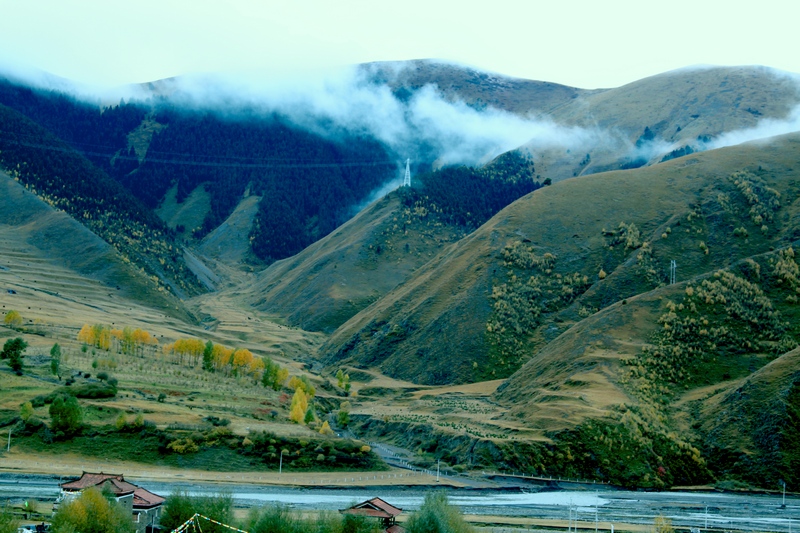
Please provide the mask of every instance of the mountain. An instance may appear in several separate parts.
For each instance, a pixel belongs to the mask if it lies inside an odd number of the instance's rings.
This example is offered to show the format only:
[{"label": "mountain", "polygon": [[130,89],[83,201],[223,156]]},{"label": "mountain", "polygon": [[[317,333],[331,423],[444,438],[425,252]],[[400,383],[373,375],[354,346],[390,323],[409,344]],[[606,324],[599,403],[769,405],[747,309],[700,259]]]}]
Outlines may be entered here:
[{"label": "mountain", "polygon": [[[796,479],[796,386],[800,275],[794,252],[800,239],[799,133],[724,148],[753,129],[789,123],[799,100],[794,80],[757,67],[692,69],[666,73],[618,88],[590,91],[485,73],[454,65],[421,61],[364,65],[349,90],[356,103],[333,99],[339,114],[309,104],[302,113],[233,98],[226,109],[185,99],[186,79],[154,85],[147,99],[104,106],[6,81],[0,85],[0,187],[0,238],[12,252],[0,272],[0,279],[18,293],[3,293],[3,305],[24,305],[56,325],[41,332],[72,340],[82,323],[143,324],[168,340],[190,335],[271,356],[316,383],[319,405],[333,413],[347,392],[331,378],[340,368],[352,378],[352,427],[365,437],[395,441],[423,457],[478,468],[500,467],[545,475],[593,477],[629,486],[660,487],[724,480],[757,483]],[[405,149],[421,154],[413,169],[412,186],[393,190]],[[471,165],[442,164],[467,145]],[[375,101],[387,104],[394,112],[372,117]]]},{"label": "mountain", "polygon": [[[498,419],[525,426],[562,453],[570,449],[575,472],[595,472],[624,484],[699,483],[727,470],[728,464],[706,461],[707,456],[743,457],[746,447],[725,437],[734,434],[715,422],[719,409],[706,406],[707,397],[736,390],[751,374],[797,346],[800,335],[796,292],[800,285],[793,249],[800,241],[797,157],[800,153],[800,135],[794,134],[762,142],[710,151],[635,170],[611,172],[564,181],[536,191],[510,205],[470,235],[446,247],[411,278],[343,324],[319,351],[326,365],[378,369],[390,376],[429,385],[509,377],[493,397],[504,408]],[[508,465],[548,471],[549,467],[511,456]],[[747,411],[750,396],[735,395],[740,412]],[[763,428],[747,426],[755,441],[766,435]],[[676,261],[677,284],[670,284],[670,263]],[[780,424],[793,412],[787,406],[773,423]],[[791,476],[786,462],[775,472]],[[716,435],[713,452],[705,435]],[[757,454],[776,453],[765,444]]]}]

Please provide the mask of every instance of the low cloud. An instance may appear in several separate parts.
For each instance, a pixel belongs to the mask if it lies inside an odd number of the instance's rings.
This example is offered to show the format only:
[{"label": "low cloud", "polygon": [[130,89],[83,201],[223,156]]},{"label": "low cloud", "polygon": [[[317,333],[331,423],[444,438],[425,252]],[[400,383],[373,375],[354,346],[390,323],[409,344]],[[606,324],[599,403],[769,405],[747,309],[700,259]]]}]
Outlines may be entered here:
[{"label": "low cloud", "polygon": [[293,71],[248,73],[208,76],[186,76],[143,87],[139,98],[151,97],[153,89],[176,104],[235,116],[242,113],[278,114],[299,127],[330,138],[335,138],[346,134],[362,134],[374,137],[390,147],[400,158],[423,159],[436,159],[439,164],[482,164],[505,152],[526,144],[535,148],[562,147],[572,149],[601,143],[606,135],[595,129],[561,126],[548,120],[527,118],[494,108],[476,109],[463,102],[445,100],[435,86],[424,86],[406,99],[398,98],[387,85],[374,83],[362,68],[348,68],[309,72]]},{"label": "low cloud", "polygon": [[736,145],[746,142],[765,139],[776,136],[790,133],[800,131],[800,105],[797,105],[789,114],[785,119],[775,119],[769,118],[763,119],[755,126],[751,128],[736,130],[725,133],[705,144],[705,149],[713,149]]}]

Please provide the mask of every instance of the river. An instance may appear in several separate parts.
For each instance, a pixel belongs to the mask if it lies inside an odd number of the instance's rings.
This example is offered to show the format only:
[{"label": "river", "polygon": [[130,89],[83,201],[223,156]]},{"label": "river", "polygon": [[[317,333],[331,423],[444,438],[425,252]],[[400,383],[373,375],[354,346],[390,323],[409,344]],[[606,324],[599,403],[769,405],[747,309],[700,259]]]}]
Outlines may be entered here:
[{"label": "river", "polygon": [[[568,491],[530,492],[526,489],[491,490],[487,489],[448,489],[449,500],[466,514],[495,515],[567,520],[571,517],[592,526],[596,518],[602,529],[608,529],[610,523],[652,524],[655,516],[662,515],[671,519],[674,526],[722,531],[733,530],[791,532],[800,528],[800,498],[788,496],[783,507],[781,496],[703,492]],[[212,494],[223,490],[231,492],[237,505],[248,506],[281,503],[303,510],[335,510],[377,496],[407,511],[413,511],[420,506],[428,489],[416,487],[391,487],[328,489],[323,488],[307,489],[256,485],[149,482],[145,480],[130,480],[158,494],[167,495],[177,490],[185,490],[197,495]],[[59,479],[49,476],[6,474],[0,473],[0,500],[25,498],[56,499]]]}]

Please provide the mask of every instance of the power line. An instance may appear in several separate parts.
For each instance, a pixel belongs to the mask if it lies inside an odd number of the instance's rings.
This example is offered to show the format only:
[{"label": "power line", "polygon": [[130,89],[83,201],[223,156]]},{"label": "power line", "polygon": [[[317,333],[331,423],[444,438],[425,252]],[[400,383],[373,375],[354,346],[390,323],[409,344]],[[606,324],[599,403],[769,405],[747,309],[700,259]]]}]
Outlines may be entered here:
[{"label": "power line", "polygon": [[[353,167],[396,167],[397,163],[393,161],[362,161],[327,163],[303,163],[296,160],[281,158],[250,158],[218,155],[210,156],[204,155],[171,153],[175,155],[182,155],[193,158],[214,158],[218,161],[200,161],[184,159],[174,159],[146,157],[141,164],[154,163],[187,166],[227,168],[330,168]],[[79,150],[70,146],[60,146],[53,144],[46,144],[20,141],[15,139],[10,139],[6,136],[0,135],[16,145],[43,150],[66,153],[76,153],[88,157],[100,157],[109,159],[113,157],[118,160],[140,161],[138,157],[106,152],[99,152]],[[219,161],[221,159],[238,159],[242,161],[256,161],[251,163]],[[156,154],[163,153],[167,154],[171,152],[155,152]],[[11,133],[0,131],[0,133]],[[22,136],[32,137],[24,134]]]}]

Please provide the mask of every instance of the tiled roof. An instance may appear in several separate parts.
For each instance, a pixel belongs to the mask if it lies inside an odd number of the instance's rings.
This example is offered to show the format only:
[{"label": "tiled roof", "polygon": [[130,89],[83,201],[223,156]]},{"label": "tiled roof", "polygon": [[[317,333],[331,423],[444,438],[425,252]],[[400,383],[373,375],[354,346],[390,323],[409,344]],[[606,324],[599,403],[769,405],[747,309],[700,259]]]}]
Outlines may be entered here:
[{"label": "tiled roof", "polygon": [[133,501],[133,509],[148,509],[162,504],[165,500],[164,498],[156,494],[150,492],[143,488],[139,487],[135,489]]},{"label": "tiled roof", "polygon": [[355,505],[347,509],[341,511],[342,513],[385,518],[392,518],[398,515],[402,512],[402,509],[396,507],[377,497]]},{"label": "tiled roof", "polygon": [[80,491],[92,487],[99,487],[108,486],[116,496],[126,496],[132,494],[134,495],[134,507],[149,508],[159,505],[164,502],[164,498],[128,482],[124,480],[124,476],[115,474],[95,473],[84,472],[80,479],[64,483],[61,486],[63,490],[70,491]]},{"label": "tiled roof", "polygon": [[393,525],[385,529],[385,533],[405,533],[405,529],[399,525],[395,524],[393,524]]},{"label": "tiled roof", "polygon": [[399,515],[403,510],[392,505],[377,497],[363,503],[368,503],[373,505],[385,511],[393,516]]},{"label": "tiled roof", "polygon": [[79,479],[61,484],[62,490],[75,491],[79,491],[91,487],[101,486],[108,481],[113,492],[118,495],[133,492],[136,486],[124,481],[123,475],[112,474],[83,472],[83,475]]},{"label": "tiled roof", "polygon": [[381,518],[390,518],[393,516],[386,512],[381,510],[369,508],[358,508],[352,507],[341,511],[342,513],[347,514],[362,516],[367,516]]}]

